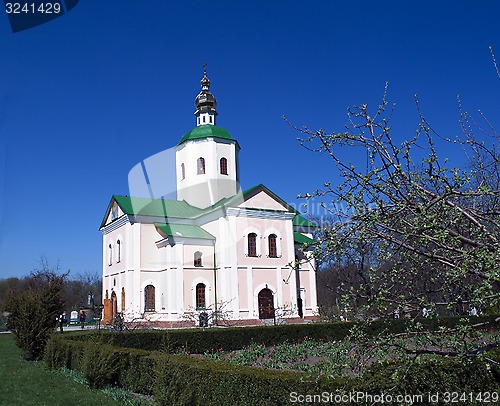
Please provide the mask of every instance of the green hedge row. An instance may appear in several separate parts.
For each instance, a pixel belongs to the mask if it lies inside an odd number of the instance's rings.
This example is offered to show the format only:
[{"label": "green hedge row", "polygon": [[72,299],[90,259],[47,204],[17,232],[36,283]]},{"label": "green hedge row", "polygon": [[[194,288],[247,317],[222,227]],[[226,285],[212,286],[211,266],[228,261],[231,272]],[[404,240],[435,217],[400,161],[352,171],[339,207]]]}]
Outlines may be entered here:
[{"label": "green hedge row", "polygon": [[[383,393],[393,396],[397,394],[426,395],[430,392],[475,392],[498,391],[500,384],[500,370],[496,364],[478,360],[464,363],[454,359],[444,358],[413,364],[410,368],[391,362],[376,364],[361,379],[315,379],[304,373],[287,372],[229,365],[193,357],[149,352],[132,349],[119,348],[97,342],[90,336],[89,341],[76,341],[66,336],[53,336],[47,345],[45,360],[50,368],[67,367],[81,372],[92,386],[117,385],[136,392],[153,394],[158,405],[285,405],[302,398],[308,404],[306,396],[337,396],[358,393],[376,395]],[[500,353],[496,351],[488,355],[500,361]],[[371,404],[360,399],[356,404]]]},{"label": "green hedge row", "polygon": [[44,360],[50,369],[66,368],[80,372],[87,380],[90,386],[99,388],[109,385],[124,387],[132,391],[147,394],[152,394],[152,386],[155,379],[154,370],[157,364],[157,355],[141,350],[122,348],[100,343],[94,340],[80,341],[69,340],[59,335],[53,335],[46,345],[44,356]]},{"label": "green hedge row", "polygon": [[[169,353],[175,353],[181,350],[190,353],[201,353],[215,351],[219,349],[226,351],[238,350],[253,343],[262,344],[268,346],[288,342],[295,342],[306,337],[315,340],[331,341],[344,339],[355,324],[347,322],[340,323],[326,323],[296,324],[277,326],[244,327],[176,330],[155,330],[139,331],[132,334],[128,332],[101,332],[93,338],[99,342],[122,347],[140,349],[150,351],[161,351]],[[400,333],[405,331],[410,324],[416,320],[400,319],[390,319],[388,320],[380,320],[362,325],[363,332],[369,337],[384,333]],[[430,330],[434,330],[440,327],[453,327],[462,321],[476,323],[493,320],[493,316],[485,317],[461,318],[455,317],[421,319],[417,320]],[[78,333],[71,336],[76,340],[87,340],[89,335]]]}]

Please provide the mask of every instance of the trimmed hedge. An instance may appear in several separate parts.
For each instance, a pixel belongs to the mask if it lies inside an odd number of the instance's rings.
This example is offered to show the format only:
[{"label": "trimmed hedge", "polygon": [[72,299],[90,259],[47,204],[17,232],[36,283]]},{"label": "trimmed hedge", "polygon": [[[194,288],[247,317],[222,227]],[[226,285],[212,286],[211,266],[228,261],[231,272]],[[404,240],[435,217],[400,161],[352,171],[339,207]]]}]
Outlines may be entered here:
[{"label": "trimmed hedge", "polygon": [[289,404],[290,393],[295,392],[299,394],[319,394],[326,391],[330,392],[345,391],[349,381],[342,378],[318,381],[304,373],[280,371],[229,365],[212,361],[195,359],[185,356],[166,356],[158,367],[156,383],[154,387],[154,393],[155,401],[161,405],[257,405],[267,406]]},{"label": "trimmed hedge", "polygon": [[122,348],[96,342],[92,340],[86,341],[78,341],[70,340],[58,335],[54,335],[47,344],[44,356],[44,360],[50,369],[66,368],[78,371],[86,378],[90,386],[99,388],[108,385],[113,385],[123,387],[135,392],[151,394],[155,377],[154,370],[157,364],[157,356],[149,352],[140,350]]},{"label": "trimmed hedge", "polygon": [[[81,372],[92,386],[118,385],[134,392],[153,394],[158,405],[281,405],[290,404],[290,394],[294,391],[297,395],[346,394],[361,392],[374,395],[382,393],[426,395],[430,392],[481,392],[498,390],[500,386],[500,368],[497,364],[479,359],[468,361],[450,358],[421,358],[409,368],[397,362],[387,361],[373,365],[361,378],[351,378],[319,379],[307,373],[281,371],[231,365],[190,356],[167,354],[177,348],[197,349],[222,348],[226,350],[236,348],[236,344],[255,342],[264,343],[268,340],[272,342],[294,341],[302,337],[333,339],[343,338],[352,325],[348,323],[307,325],[308,330],[296,325],[273,327],[125,333],[77,334],[54,335],[48,343],[45,354],[45,361],[50,368],[66,367]],[[385,323],[373,323],[370,330],[375,334],[386,329]],[[489,360],[500,361],[500,349],[488,353]],[[405,321],[396,322],[391,331],[396,332],[404,328]],[[148,351],[123,347],[124,345],[139,346],[161,351]],[[436,319],[423,321],[431,328],[438,328]],[[447,319],[447,325],[454,325]]]},{"label": "trimmed hedge", "polygon": [[[352,379],[341,378],[317,380],[306,373],[280,371],[230,365],[209,360],[185,356],[165,354],[154,354],[144,351],[114,347],[110,345],[71,340],[66,337],[55,336],[49,342],[45,356],[48,367],[55,368],[66,366],[81,372],[92,386],[118,385],[132,391],[153,395],[158,405],[231,405],[240,404],[263,405],[290,405],[290,394],[307,395],[365,393],[373,395],[383,393],[394,395],[410,393],[415,395],[439,392],[481,392],[498,390],[500,383],[500,370],[497,365],[488,365],[485,361],[477,360],[464,364],[458,360],[445,358],[416,363],[402,376],[406,369],[403,365],[393,362],[376,363],[362,378]],[[498,361],[500,357],[498,353],[490,354]]]},{"label": "trimmed hedge", "polygon": [[[122,347],[140,349],[150,351],[160,351],[170,353],[175,353],[181,350],[190,353],[204,353],[218,350],[229,351],[241,349],[253,343],[269,346],[289,342],[295,342],[306,337],[315,340],[335,341],[344,339],[356,323],[344,322],[337,323],[326,323],[296,324],[277,326],[241,327],[227,328],[137,331],[132,334],[128,332],[99,332],[93,338],[99,342]],[[385,319],[361,325],[368,338],[383,333],[402,333],[415,321],[406,319]],[[441,327],[453,327],[463,320],[473,323],[495,320],[493,315],[483,317],[461,318],[457,317],[421,319],[417,320],[430,330],[435,330]],[[88,334],[77,333],[71,336],[76,340],[87,340]]]}]

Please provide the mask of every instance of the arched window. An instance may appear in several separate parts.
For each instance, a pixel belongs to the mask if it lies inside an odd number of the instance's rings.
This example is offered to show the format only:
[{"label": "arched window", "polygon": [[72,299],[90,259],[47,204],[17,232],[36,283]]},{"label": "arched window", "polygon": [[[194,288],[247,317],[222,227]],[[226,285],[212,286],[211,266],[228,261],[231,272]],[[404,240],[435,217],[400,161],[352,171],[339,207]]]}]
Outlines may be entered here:
[{"label": "arched window", "polygon": [[200,174],[205,174],[205,161],[203,157],[199,157],[197,161],[197,173]]},{"label": "arched window", "polygon": [[196,286],[196,308],[199,309],[204,309],[206,306],[205,294],[205,290],[206,286],[202,283],[198,283]]},{"label": "arched window", "polygon": [[202,267],[202,252],[198,251],[194,253],[194,266],[197,267]]},{"label": "arched window", "polygon": [[184,180],[185,178],[185,164],[183,163],[181,163],[181,180]]},{"label": "arched window", "polygon": [[252,233],[248,234],[248,256],[251,257],[256,257],[257,255],[257,234],[255,233]]},{"label": "arched window", "polygon": [[213,121],[212,116],[209,116],[210,123],[214,122]]},{"label": "arched window", "polygon": [[108,262],[110,266],[112,265],[112,261],[113,255],[112,256],[113,252],[112,254],[113,247],[112,249],[112,244],[110,243],[108,247],[108,252],[109,262]]},{"label": "arched window", "polygon": [[117,240],[117,262],[118,264],[121,260],[121,241],[119,240]]},{"label": "arched window", "polygon": [[125,291],[124,287],[122,287],[121,296],[121,308],[122,312],[125,311]]},{"label": "arched window", "polygon": [[268,237],[268,241],[269,257],[276,258],[278,257],[277,250],[277,238],[276,234],[270,234]]},{"label": "arched window", "polygon": [[144,292],[145,304],[144,311],[149,312],[155,311],[155,287],[152,285],[147,285],[145,288]]},{"label": "arched window", "polygon": [[227,159],[224,157],[220,159],[220,173],[224,175],[228,175]]}]

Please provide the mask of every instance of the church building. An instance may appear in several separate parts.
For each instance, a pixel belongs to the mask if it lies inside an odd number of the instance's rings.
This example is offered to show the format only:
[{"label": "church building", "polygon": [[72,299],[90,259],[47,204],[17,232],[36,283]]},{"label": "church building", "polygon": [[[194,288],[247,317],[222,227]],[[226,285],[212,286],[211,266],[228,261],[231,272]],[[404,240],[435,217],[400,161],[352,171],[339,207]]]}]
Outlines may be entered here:
[{"label": "church building", "polygon": [[205,70],[200,92],[195,99],[196,111],[196,126],[181,138],[175,149],[176,199],[153,198],[113,195],[100,227],[103,237],[103,320],[110,324],[120,313],[126,322],[152,322],[161,327],[175,327],[213,324],[226,325],[259,325],[263,323],[291,323],[314,319],[317,309],[315,264],[307,248],[314,242],[312,235],[315,225],[261,183],[244,191],[240,189],[238,164],[240,145],[225,129],[216,125],[217,114],[215,97],[210,91],[210,83]]}]

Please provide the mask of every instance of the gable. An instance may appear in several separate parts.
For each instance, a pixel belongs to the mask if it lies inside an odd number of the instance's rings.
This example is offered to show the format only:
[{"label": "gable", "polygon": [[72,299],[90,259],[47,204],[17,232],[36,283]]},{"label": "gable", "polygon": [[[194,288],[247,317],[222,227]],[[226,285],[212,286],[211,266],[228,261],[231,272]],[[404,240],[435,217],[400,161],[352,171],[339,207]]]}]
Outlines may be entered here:
[{"label": "gable", "polygon": [[245,200],[237,206],[243,208],[249,208],[269,210],[280,211],[289,211],[287,207],[273,197],[264,190],[261,190],[254,194],[248,197],[245,196]]},{"label": "gable", "polygon": [[108,206],[105,216],[101,225],[101,228],[109,224],[119,218],[123,216],[125,213],[115,199],[113,198]]}]

